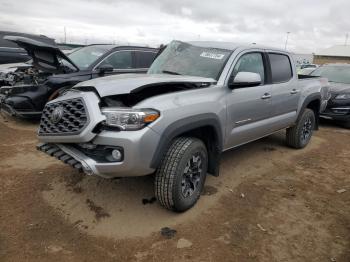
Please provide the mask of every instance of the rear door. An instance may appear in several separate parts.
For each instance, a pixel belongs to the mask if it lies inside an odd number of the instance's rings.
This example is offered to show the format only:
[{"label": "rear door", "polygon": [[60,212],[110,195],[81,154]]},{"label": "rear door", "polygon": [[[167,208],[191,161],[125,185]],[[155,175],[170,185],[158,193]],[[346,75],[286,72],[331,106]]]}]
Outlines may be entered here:
[{"label": "rear door", "polygon": [[261,51],[251,51],[242,53],[235,64],[231,73],[229,81],[233,81],[238,72],[250,72],[257,73],[261,76],[262,84],[258,86],[238,88],[231,90],[227,87],[229,91],[226,98],[227,108],[227,123],[226,134],[227,140],[225,144],[226,149],[245,143],[263,136],[268,132],[267,128],[269,119],[271,115],[271,86],[269,83],[267,71],[267,63],[265,54]]},{"label": "rear door", "polygon": [[281,129],[286,127],[295,121],[296,116],[300,97],[300,91],[295,70],[293,70],[291,58],[286,54],[274,52],[267,52],[270,68],[271,73],[272,91],[272,116],[275,120],[275,129]]}]

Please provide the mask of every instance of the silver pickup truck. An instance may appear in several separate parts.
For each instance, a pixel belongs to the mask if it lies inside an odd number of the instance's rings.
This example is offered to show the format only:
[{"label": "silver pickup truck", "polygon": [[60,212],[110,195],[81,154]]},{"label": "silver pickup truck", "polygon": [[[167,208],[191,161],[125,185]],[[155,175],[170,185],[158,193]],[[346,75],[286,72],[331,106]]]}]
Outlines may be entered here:
[{"label": "silver pickup truck", "polygon": [[291,55],[285,51],[253,45],[244,46],[231,43],[209,42],[194,42],[188,43],[173,41],[164,49],[151,66],[147,74],[127,74],[96,79],[80,83],[56,99],[48,103],[43,112],[37,136],[41,142],[37,148],[90,175],[96,175],[106,178],[155,174],[155,194],[160,204],[169,209],[180,212],[191,208],[200,197],[207,173],[218,176],[219,172],[220,155],[224,151],[258,139],[285,128],[287,145],[296,148],[304,148],[309,142],[314,130],[318,128],[318,116],[326,106],[329,95],[327,80],[320,78],[298,79]]}]

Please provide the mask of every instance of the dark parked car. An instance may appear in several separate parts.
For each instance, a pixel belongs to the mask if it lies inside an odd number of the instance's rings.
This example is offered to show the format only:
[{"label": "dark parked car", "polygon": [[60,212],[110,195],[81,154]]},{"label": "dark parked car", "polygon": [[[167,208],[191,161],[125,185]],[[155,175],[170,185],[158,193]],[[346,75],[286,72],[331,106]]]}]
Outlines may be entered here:
[{"label": "dark parked car", "polygon": [[26,51],[26,50],[17,45],[16,43],[5,40],[4,37],[7,35],[11,35],[16,36],[25,37],[38,41],[51,45],[56,45],[55,40],[51,38],[49,38],[43,35],[37,35],[21,33],[4,31],[0,31],[0,64],[16,63],[25,62],[31,59],[30,58],[30,57]]},{"label": "dark parked car", "polygon": [[158,49],[146,47],[134,46],[100,45],[92,45],[84,47],[66,56],[57,46],[53,46],[45,43],[22,37],[6,36],[7,40],[14,42],[26,50],[32,59],[32,66],[19,69],[14,72],[10,72],[2,76],[2,82],[6,84],[0,88],[0,108],[9,114],[24,117],[31,118],[40,116],[45,104],[49,101],[55,98],[62,92],[80,82],[95,78],[114,74],[133,73],[145,73],[157,54]]},{"label": "dark parked car", "polygon": [[317,76],[321,76],[327,78],[330,84],[331,96],[330,100],[328,101],[328,105],[321,117],[334,120],[339,122],[345,126],[345,127],[350,128],[350,64],[326,64],[314,70],[310,75]]}]

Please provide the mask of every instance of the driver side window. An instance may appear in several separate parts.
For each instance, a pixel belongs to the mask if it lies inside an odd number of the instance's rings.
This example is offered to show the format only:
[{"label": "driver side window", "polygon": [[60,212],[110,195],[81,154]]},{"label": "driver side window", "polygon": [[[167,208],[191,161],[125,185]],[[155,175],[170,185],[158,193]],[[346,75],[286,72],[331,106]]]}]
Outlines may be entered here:
[{"label": "driver side window", "polygon": [[132,52],[130,51],[119,51],[112,54],[103,60],[103,62],[99,65],[105,65],[109,64],[109,65],[113,66],[114,69],[131,69],[132,67]]},{"label": "driver side window", "polygon": [[261,83],[264,84],[265,76],[263,57],[261,53],[255,52],[257,53],[247,53],[240,57],[232,72],[231,79],[234,79],[239,72],[250,72],[259,74],[261,78]]}]

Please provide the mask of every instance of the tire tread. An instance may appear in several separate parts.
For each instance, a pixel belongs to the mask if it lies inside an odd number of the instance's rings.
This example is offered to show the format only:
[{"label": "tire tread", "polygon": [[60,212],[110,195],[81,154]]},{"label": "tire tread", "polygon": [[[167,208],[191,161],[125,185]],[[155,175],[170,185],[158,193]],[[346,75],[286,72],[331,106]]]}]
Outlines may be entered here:
[{"label": "tire tread", "polygon": [[300,130],[302,127],[304,118],[309,114],[313,114],[315,118],[315,115],[313,111],[313,110],[306,108],[302,114],[302,115],[298,121],[294,126],[287,129],[286,136],[286,144],[290,147],[297,149],[300,149],[306,146],[307,145],[302,145],[300,139]]},{"label": "tire tread", "polygon": [[175,139],[166,153],[163,159],[159,168],[157,169],[155,179],[155,193],[157,198],[161,205],[171,210],[175,210],[172,192],[173,186],[178,165],[187,148],[195,141],[193,138],[187,137],[180,137]]}]

